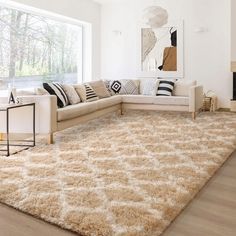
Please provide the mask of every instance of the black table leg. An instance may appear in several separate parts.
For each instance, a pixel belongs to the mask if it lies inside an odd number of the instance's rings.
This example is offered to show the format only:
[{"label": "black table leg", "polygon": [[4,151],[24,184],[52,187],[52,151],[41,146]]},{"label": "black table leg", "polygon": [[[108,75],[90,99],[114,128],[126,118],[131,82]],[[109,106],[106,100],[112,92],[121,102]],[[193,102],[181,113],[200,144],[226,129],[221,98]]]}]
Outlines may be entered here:
[{"label": "black table leg", "polygon": [[7,125],[6,123],[7,128],[6,126],[7,130],[6,129],[7,133],[6,135],[8,136],[6,137],[7,139],[7,156],[10,156],[10,150],[9,135],[9,109],[7,109],[6,114],[6,119]]},{"label": "black table leg", "polygon": [[[3,108],[0,107],[0,111],[6,112],[6,140],[4,144],[1,144],[0,142],[0,146],[4,146],[7,148],[4,150],[0,149],[0,152],[6,152],[6,156],[10,156],[10,147],[12,146],[21,147],[25,147],[27,148],[36,146],[36,127],[35,123],[36,117],[36,108],[35,103],[31,103],[27,104],[20,104]],[[10,110],[22,107],[26,107],[24,106],[31,106],[32,108],[32,113],[33,119],[32,130],[33,138],[30,140],[14,140],[14,143],[11,143],[10,138]],[[26,142],[31,144],[16,144],[19,142]]]},{"label": "black table leg", "polygon": [[36,137],[35,124],[35,104],[33,104],[33,146],[37,145],[36,144]]}]

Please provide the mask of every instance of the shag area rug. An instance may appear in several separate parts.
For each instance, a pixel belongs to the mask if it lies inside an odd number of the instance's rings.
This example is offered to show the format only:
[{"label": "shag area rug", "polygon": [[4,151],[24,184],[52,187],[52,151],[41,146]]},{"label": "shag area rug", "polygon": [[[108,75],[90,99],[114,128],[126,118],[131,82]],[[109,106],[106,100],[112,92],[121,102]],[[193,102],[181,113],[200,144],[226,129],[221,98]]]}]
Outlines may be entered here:
[{"label": "shag area rug", "polygon": [[236,148],[236,114],[228,113],[201,113],[194,122],[189,114],[183,113],[157,112],[139,112],[128,112],[122,117],[113,114],[64,131],[57,134],[54,145],[45,145],[39,141],[36,147],[10,157],[0,157],[0,201],[15,208],[32,215],[83,235],[108,236],[159,236],[222,165]]}]

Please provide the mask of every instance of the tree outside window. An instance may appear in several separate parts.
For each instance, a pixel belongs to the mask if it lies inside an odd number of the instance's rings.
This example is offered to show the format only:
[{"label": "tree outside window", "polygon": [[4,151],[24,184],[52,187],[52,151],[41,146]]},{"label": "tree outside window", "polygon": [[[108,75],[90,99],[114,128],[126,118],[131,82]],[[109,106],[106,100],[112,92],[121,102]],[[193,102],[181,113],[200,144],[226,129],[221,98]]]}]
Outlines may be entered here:
[{"label": "tree outside window", "polygon": [[0,7],[0,85],[2,83],[6,88],[10,84],[17,88],[41,86],[42,82],[57,81],[63,83],[77,83],[78,81],[82,81],[82,53],[81,49],[82,39],[82,26],[70,24],[55,20],[42,16],[4,7]]}]

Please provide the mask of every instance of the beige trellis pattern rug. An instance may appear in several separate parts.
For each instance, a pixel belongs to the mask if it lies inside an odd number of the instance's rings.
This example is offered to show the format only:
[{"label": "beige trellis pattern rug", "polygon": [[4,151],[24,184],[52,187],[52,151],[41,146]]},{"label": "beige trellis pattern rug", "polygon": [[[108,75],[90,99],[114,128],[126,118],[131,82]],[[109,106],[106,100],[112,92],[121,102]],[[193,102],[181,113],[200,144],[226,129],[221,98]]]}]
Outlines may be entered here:
[{"label": "beige trellis pattern rug", "polygon": [[227,159],[236,148],[236,114],[228,113],[201,113],[194,122],[187,113],[156,112],[127,112],[123,117],[113,114],[64,131],[57,134],[55,145],[46,145],[40,141],[36,147],[10,157],[0,157],[0,201],[32,215],[83,235],[108,236],[159,236]]}]

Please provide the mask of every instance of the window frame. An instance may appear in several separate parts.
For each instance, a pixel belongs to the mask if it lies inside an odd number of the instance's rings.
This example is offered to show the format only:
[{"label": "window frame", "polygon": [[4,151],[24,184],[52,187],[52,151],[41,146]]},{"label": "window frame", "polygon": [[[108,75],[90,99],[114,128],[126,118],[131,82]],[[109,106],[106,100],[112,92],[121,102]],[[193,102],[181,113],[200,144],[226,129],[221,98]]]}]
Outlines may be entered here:
[{"label": "window frame", "polygon": [[56,13],[38,8],[19,3],[18,3],[11,1],[4,1],[0,0],[0,6],[16,10],[21,11],[39,16],[42,16],[49,19],[63,23],[71,24],[77,26],[81,27],[82,38],[82,42],[80,44],[79,48],[81,51],[80,57],[78,60],[78,64],[80,60],[81,62],[82,63],[78,66],[81,66],[81,72],[77,74],[77,83],[82,83],[86,81],[91,81],[91,77],[92,57],[92,27],[90,23],[83,21],[78,20],[73,18]]}]

